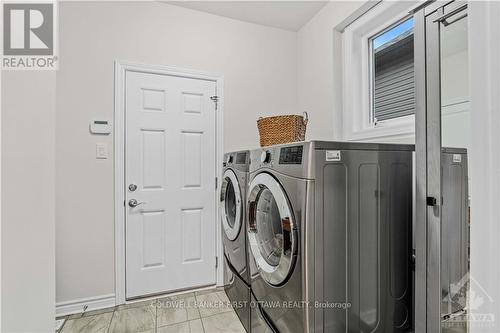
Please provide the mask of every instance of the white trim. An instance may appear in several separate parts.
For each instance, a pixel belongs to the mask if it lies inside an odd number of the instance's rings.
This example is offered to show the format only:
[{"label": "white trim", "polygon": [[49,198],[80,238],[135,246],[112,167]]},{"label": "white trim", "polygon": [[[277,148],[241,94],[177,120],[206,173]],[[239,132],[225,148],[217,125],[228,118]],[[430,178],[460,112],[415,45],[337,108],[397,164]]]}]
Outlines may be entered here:
[{"label": "white trim", "polygon": [[374,0],[368,0],[360,7],[335,27],[335,30],[341,33],[360,18],[367,13],[373,8],[383,1],[381,0],[372,1]]},{"label": "white trim", "polygon": [[[222,178],[223,144],[223,121],[224,99],[224,76],[221,74],[170,66],[143,64],[116,60],[115,65],[115,74],[114,141],[114,163],[115,205],[115,292],[117,305],[126,303],[125,286],[125,250],[124,205],[125,199],[124,190],[125,186],[124,155],[124,142],[125,132],[124,109],[125,75],[126,71],[132,71],[207,80],[216,82],[216,88],[218,99],[216,118],[216,176],[220,182]],[[216,271],[216,286],[223,285],[223,269],[222,260],[223,256],[221,228],[218,201],[220,193],[220,185],[214,195],[216,234],[216,252],[219,264]]]},{"label": "white trim", "polygon": [[[115,294],[106,295],[84,298],[74,300],[70,301],[60,302],[56,304],[56,317],[58,317],[82,313],[85,305],[89,306],[88,307],[85,312],[113,307],[117,305]],[[210,286],[208,287],[202,287],[190,290],[184,290],[167,294],[161,294],[128,301],[122,304],[131,304],[154,300],[163,298],[167,296],[181,296],[194,291],[201,291],[216,290],[216,286]]]},{"label": "white trim", "polygon": [[[0,295],[3,295],[2,291],[2,287],[1,278],[3,276],[2,271],[2,257],[3,259],[2,252],[2,224],[3,226],[2,219],[2,205],[3,201],[2,194],[3,191],[0,191]],[[3,71],[0,70],[0,114],[3,114],[2,109],[3,102],[2,97],[2,79]],[[2,156],[2,149],[0,149],[0,188],[2,188],[3,183],[2,174],[3,176],[2,167],[3,163]],[[0,117],[0,148],[3,142],[2,137],[3,137],[2,128],[2,117]],[[0,330],[2,326],[2,297],[0,297]],[[0,14],[3,18],[3,6],[0,6]]]},{"label": "white trim", "polygon": [[224,78],[223,74],[210,74],[217,81],[217,94],[219,98],[218,100],[216,122],[216,144],[217,150],[216,163],[217,177],[218,181],[216,194],[214,200],[214,204],[216,208],[216,241],[217,265],[218,263],[217,269],[216,286],[224,286],[224,271],[223,267],[224,257],[223,251],[222,228],[220,221],[219,201],[221,188],[220,184],[223,176],[223,171],[222,164],[223,166],[224,144],[223,140],[224,138],[223,134],[224,124]]},{"label": "white trim", "polygon": [[370,121],[370,88],[369,39],[381,31],[408,16],[410,10],[417,4],[413,2],[399,2],[383,1],[372,8],[361,17],[346,28],[342,35],[342,56],[343,60],[342,83],[342,118],[343,122],[342,135],[344,140],[351,140],[362,141],[376,138],[393,140],[400,137],[413,138],[415,131],[415,120],[414,115],[391,120],[382,121],[375,125]]},{"label": "white trim", "polygon": [[[485,302],[481,307],[471,308],[470,313],[473,318],[486,314],[496,319],[486,328],[471,325],[470,332],[500,332],[500,290],[498,282],[500,278],[500,259],[498,255],[500,251],[500,226],[497,219],[500,214],[500,135],[498,129],[500,125],[500,20],[500,3],[495,1],[489,2],[481,2],[469,1],[468,5],[469,25],[469,44],[470,110],[474,115],[471,119],[471,149],[468,157],[469,167],[469,176],[473,180],[470,185],[471,204],[470,259],[470,273],[477,283],[482,286],[495,301],[491,302]],[[478,288],[472,285],[470,290],[479,294]]]},{"label": "white trim", "polygon": [[107,308],[115,306],[115,293],[106,295],[91,297],[56,303],[56,317],[79,313],[83,313],[84,306],[87,306],[86,312],[96,310]]}]

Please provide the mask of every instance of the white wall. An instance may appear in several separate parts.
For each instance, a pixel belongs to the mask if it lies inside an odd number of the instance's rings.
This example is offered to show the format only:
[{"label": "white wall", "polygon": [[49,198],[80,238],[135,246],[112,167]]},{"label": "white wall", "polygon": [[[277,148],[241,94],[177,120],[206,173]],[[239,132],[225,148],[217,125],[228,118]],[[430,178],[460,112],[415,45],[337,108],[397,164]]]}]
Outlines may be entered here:
[{"label": "white wall", "polygon": [[341,49],[334,49],[334,28],[362,5],[363,1],[353,1],[347,2],[335,1],[328,4],[299,31],[297,43],[298,81],[297,89],[299,110],[308,110],[310,117],[308,129],[308,139],[322,139],[326,140],[341,139],[342,118],[341,113],[341,97],[338,93],[338,88],[342,83],[334,73],[341,74],[340,68],[334,68],[334,57],[341,57]]},{"label": "white wall", "polygon": [[1,280],[2,324],[0,331],[5,333],[16,332],[54,332],[55,286],[55,171],[55,72],[15,71],[2,71],[2,78],[1,128],[2,136],[2,199]]},{"label": "white wall", "polygon": [[500,2],[476,2],[472,1],[469,5],[469,42],[471,115],[471,126],[470,175],[473,180],[470,188],[474,207],[471,211],[471,264],[470,273],[475,282],[471,284],[471,291],[484,301],[471,308],[472,318],[493,318],[493,322],[476,322],[470,324],[470,332],[500,332],[500,262],[499,258],[500,248],[500,226],[499,222],[500,210],[500,135],[498,130],[500,126]]},{"label": "white wall", "polygon": [[[95,143],[101,142],[107,143],[112,157],[112,136],[91,136],[87,126],[93,118],[113,119],[113,61],[117,59],[150,64],[173,65],[225,74],[224,147],[226,151],[257,147],[258,138],[255,120],[261,115],[298,112],[296,97],[297,87],[296,34],[292,32],[246,23],[156,2],[135,3],[129,2],[100,3],[96,2],[61,2],[60,7],[60,69],[57,74],[57,104],[56,157],[57,171],[56,190],[57,208],[57,302],[63,302],[114,293],[113,159],[95,160]],[[321,126],[316,116],[311,125],[313,129]]]}]

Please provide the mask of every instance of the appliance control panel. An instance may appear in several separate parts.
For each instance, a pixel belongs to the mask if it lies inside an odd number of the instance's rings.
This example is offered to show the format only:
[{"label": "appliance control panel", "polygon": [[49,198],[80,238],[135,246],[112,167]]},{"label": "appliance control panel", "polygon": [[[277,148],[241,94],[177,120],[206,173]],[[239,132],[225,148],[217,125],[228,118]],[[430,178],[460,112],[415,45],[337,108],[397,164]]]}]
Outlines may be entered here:
[{"label": "appliance control panel", "polygon": [[302,164],[303,146],[301,145],[299,146],[294,146],[281,148],[280,151],[279,164]]},{"label": "appliance control panel", "polygon": [[271,152],[268,150],[263,150],[261,154],[261,163],[270,163],[271,161]]},{"label": "appliance control panel", "polygon": [[236,158],[236,164],[245,164],[247,159],[247,153],[245,152],[240,152],[242,153],[237,153]]}]

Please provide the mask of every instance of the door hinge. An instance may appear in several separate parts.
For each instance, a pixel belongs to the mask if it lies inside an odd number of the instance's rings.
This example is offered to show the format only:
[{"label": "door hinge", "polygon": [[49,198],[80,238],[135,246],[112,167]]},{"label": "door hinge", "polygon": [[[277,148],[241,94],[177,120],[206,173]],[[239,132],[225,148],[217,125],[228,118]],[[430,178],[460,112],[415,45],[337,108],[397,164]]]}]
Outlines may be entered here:
[{"label": "door hinge", "polygon": [[215,180],[215,188],[217,191],[218,187],[218,177],[216,177]]},{"label": "door hinge", "polygon": [[215,268],[218,268],[218,258],[216,255],[215,260]]},{"label": "door hinge", "polygon": [[215,104],[215,108],[217,111],[218,107],[219,96],[215,95],[213,96],[210,97],[210,98]]}]

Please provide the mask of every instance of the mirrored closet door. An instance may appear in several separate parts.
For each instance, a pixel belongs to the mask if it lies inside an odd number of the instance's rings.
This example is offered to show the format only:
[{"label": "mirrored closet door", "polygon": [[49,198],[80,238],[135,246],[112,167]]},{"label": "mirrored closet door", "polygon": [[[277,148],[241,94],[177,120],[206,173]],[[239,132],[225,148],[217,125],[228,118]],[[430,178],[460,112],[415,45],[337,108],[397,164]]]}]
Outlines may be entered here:
[{"label": "mirrored closet door", "polygon": [[435,2],[415,12],[416,30],[415,44],[416,54],[416,83],[417,105],[416,128],[417,198],[417,244],[416,255],[417,266],[416,275],[416,332],[468,332],[467,316],[470,280],[469,273],[469,239],[470,213],[473,202],[468,190],[471,180],[468,175],[468,168],[470,141],[470,118],[467,2]]}]

